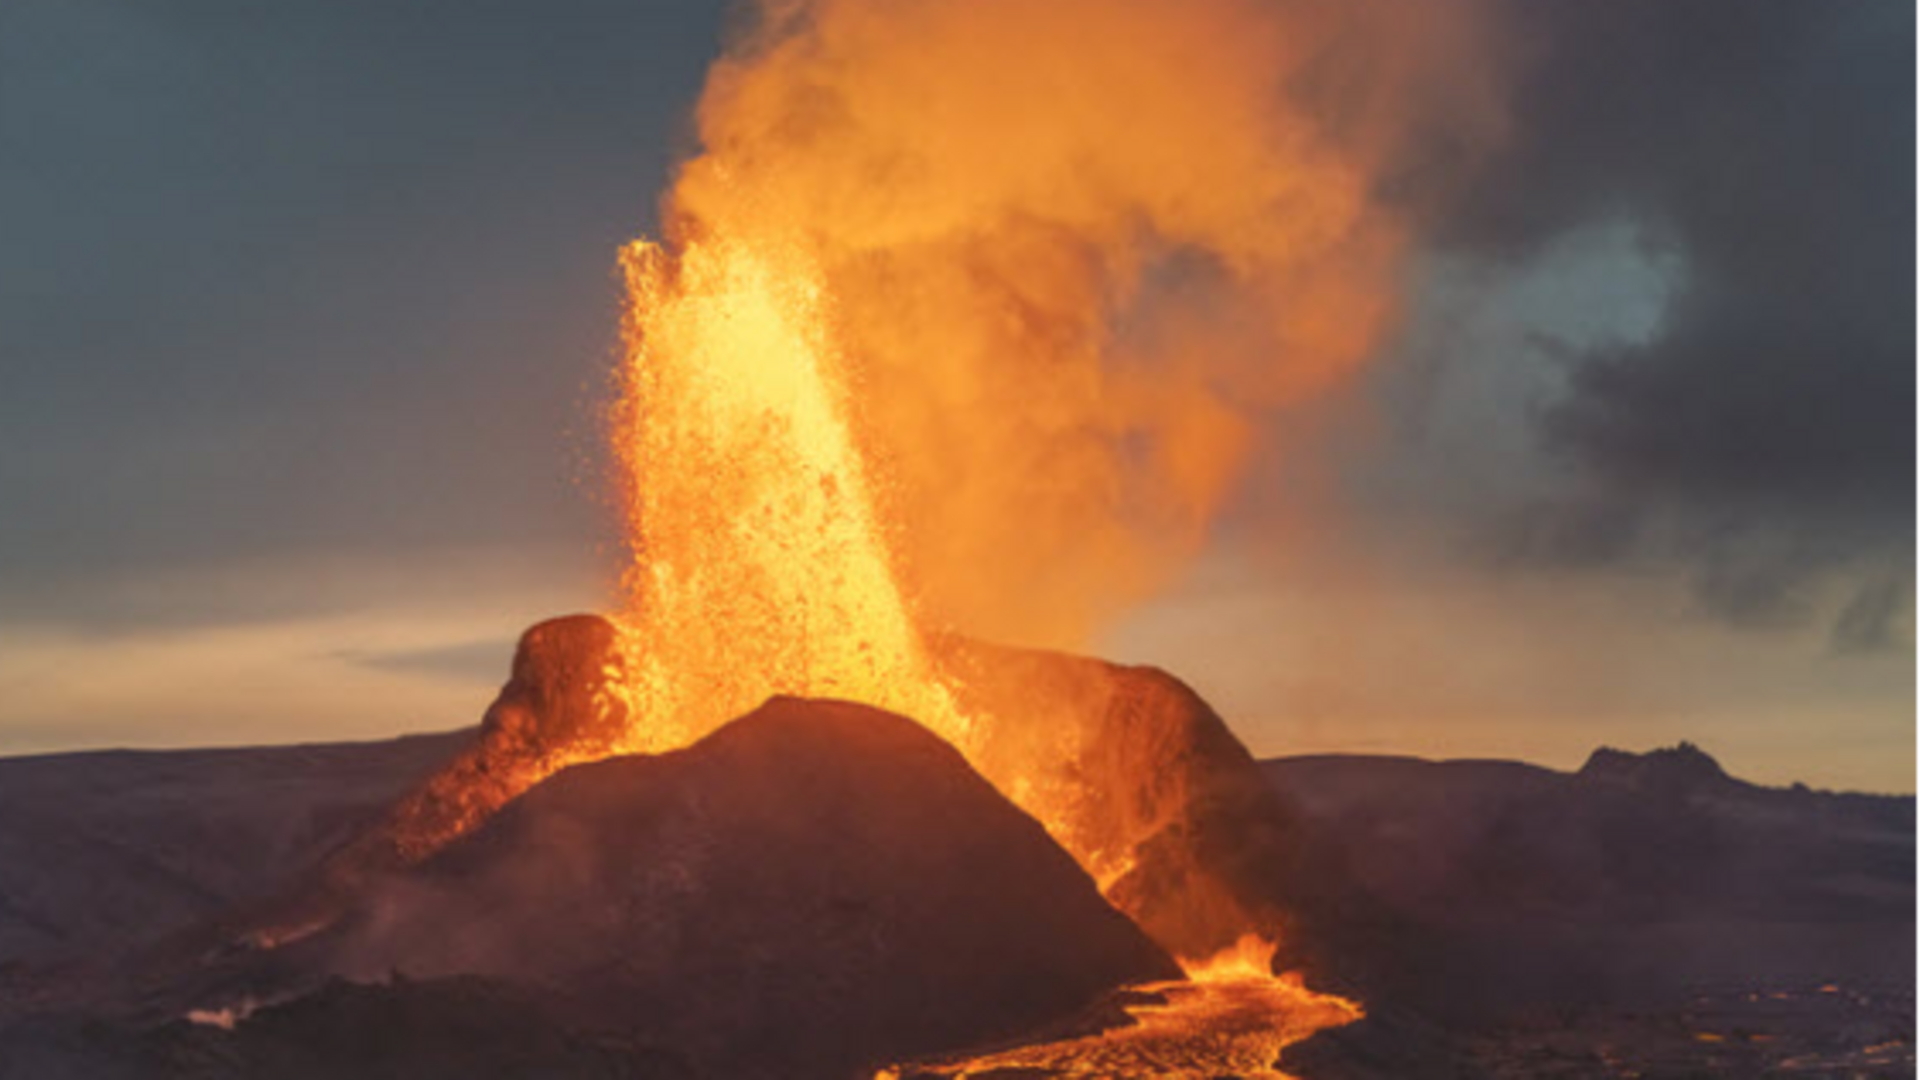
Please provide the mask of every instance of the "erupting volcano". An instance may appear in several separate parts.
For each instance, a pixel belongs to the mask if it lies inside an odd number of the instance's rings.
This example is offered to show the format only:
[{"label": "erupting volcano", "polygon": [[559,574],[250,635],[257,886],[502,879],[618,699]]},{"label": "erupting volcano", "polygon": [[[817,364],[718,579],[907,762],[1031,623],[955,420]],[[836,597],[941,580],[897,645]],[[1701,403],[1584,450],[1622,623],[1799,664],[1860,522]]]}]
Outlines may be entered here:
[{"label": "erupting volcano", "polygon": [[[713,70],[697,116],[703,146],[662,204],[666,237],[625,249],[626,349],[609,426],[633,559],[613,621],[528,638],[536,673],[517,673],[478,746],[402,804],[387,826],[332,861],[335,883],[426,859],[544,778],[583,761],[682,750],[773,696],[851,700],[912,718],[945,740],[1073,856],[1112,902],[1200,975],[1132,1011],[1135,1028],[989,1060],[1051,1064],[1069,1074],[1209,1075],[1271,1068],[1280,1046],[1358,1012],[1245,959],[1227,979],[1208,958],[1286,933],[1273,892],[1243,869],[1259,853],[1284,874],[1286,825],[1243,748],[1192,692],[1156,674],[977,643],[980,636],[1071,647],[1170,573],[1194,546],[1252,448],[1255,420],[1302,401],[1365,356],[1391,308],[1397,231],[1368,195],[1384,120],[1326,125],[1299,83],[1306,47],[1342,29],[1328,14],[1248,3],[826,3],[765,6],[756,25]],[[279,918],[258,939],[296,938],[327,922]]]},{"label": "erupting volcano", "polygon": [[[697,113],[701,145],[661,204],[664,235],[624,249],[625,348],[607,424],[631,561],[612,615],[556,620],[530,630],[478,740],[282,897],[227,922],[213,955],[243,958],[193,991],[198,1016],[232,1017],[318,973],[540,978],[639,1003],[708,1065],[732,1074],[792,1053],[830,1072],[884,1054],[950,1051],[882,1075],[971,1076],[1015,1068],[1062,1076],[1274,1076],[1285,1046],[1358,1017],[1361,1007],[1274,972],[1276,946],[1301,963],[1309,877],[1289,815],[1222,720],[1175,678],[1034,648],[1085,649],[1094,630],[1165,580],[1193,551],[1252,451],[1260,419],[1306,401],[1365,357],[1391,313],[1399,231],[1371,194],[1391,110],[1361,110],[1335,125],[1306,60],[1352,28],[1324,10],[1230,0],[1199,3],[822,0],[768,4],[711,73]],[[951,867],[924,870],[921,893],[967,864],[993,874],[972,835],[1032,845],[978,792],[930,810],[871,774],[892,752],[926,792],[966,788],[909,739],[848,729],[898,721],[827,701],[884,709],[930,730],[1068,854],[1113,909],[1105,935],[1056,936],[1058,972],[1020,992],[1018,910],[851,885],[869,871],[837,849],[751,869],[780,827],[737,789],[750,779],[792,819],[867,803],[932,824],[957,814]],[[846,988],[786,1017],[876,1031],[814,1044],[736,1002],[767,988],[735,982],[727,952],[782,953]],[[819,911],[866,910],[865,932],[831,960],[757,942],[779,920],[753,901],[756,875],[809,911],[811,857],[834,869]],[[933,914],[944,927],[977,922],[998,961],[952,983],[952,1017],[929,1025],[890,1000],[924,977]],[[1055,867],[1024,918],[1101,906]],[[906,861],[898,834],[883,829],[859,843]],[[637,831],[634,852],[606,849],[612,821]],[[792,753],[791,778],[763,772],[774,745]],[[1043,1019],[1073,1030],[1022,1033],[1009,1025]],[[957,1040],[989,1038],[1000,1046],[969,1057]],[[1012,859],[1042,873],[1045,845]],[[827,763],[835,739],[859,761]],[[579,966],[608,950],[616,967]]]},{"label": "erupting volcano", "polygon": [[[1901,314],[1901,168],[1849,147],[1906,137],[1885,92],[1913,12],[1673,0],[1563,6],[1475,0],[713,0],[371,13],[318,2],[292,20],[44,3],[0,22],[22,72],[0,130],[26,139],[11,202],[34,210],[44,248],[15,259],[20,448],[0,582],[0,752],[0,788],[0,1076],[117,1080],[404,1076],[412,1080],[1283,1080],[1896,1071],[1913,1069],[1913,799],[1748,783],[1817,746],[1806,781],[1903,776],[1880,751],[1911,746],[1911,515],[1895,446],[1912,326]],[[552,499],[584,381],[591,499]],[[1641,753],[1593,745],[1649,735],[1712,742]],[[1542,762],[1405,757],[1517,749]]]}]

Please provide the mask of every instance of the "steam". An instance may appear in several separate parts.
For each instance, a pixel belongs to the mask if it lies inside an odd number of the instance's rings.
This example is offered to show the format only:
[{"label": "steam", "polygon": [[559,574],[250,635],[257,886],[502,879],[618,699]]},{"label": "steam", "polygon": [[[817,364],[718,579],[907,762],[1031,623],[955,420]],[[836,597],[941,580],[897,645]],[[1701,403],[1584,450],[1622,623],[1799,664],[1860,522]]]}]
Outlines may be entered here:
[{"label": "steam", "polygon": [[1269,424],[1350,376],[1393,325],[1408,224],[1382,194],[1426,153],[1406,136],[1448,116],[1453,131],[1490,132],[1489,93],[1468,62],[1479,40],[1463,6],[1442,17],[1394,5],[1132,0],[816,0],[768,0],[750,29],[712,71],[697,114],[702,153],[687,163],[664,205],[669,250],[719,235],[795,256],[818,275],[826,332],[842,366],[848,420],[867,467],[895,566],[921,622],[1005,640],[1070,647],[1153,590],[1197,550]]}]

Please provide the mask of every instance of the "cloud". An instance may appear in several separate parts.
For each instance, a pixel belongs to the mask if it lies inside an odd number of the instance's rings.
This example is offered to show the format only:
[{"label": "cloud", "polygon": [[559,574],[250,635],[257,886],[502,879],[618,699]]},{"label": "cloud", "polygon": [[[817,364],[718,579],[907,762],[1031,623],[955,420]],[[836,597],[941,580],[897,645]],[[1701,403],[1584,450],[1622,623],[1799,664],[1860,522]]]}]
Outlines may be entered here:
[{"label": "cloud", "polygon": [[[1632,0],[1605,4],[1510,4],[1506,22],[1525,60],[1514,79],[1510,137],[1431,235],[1449,253],[1509,267],[1593,222],[1627,220],[1681,267],[1657,332],[1637,340],[1597,340],[1562,352],[1563,384],[1531,410],[1537,446],[1560,467],[1559,487],[1506,514],[1503,547],[1518,558],[1587,566],[1644,562],[1683,569],[1702,608],[1740,625],[1797,625],[1836,606],[1819,599],[1850,582],[1904,580],[1913,545],[1914,363],[1912,5],[1864,3],[1755,5],[1717,0]],[[1833,628],[1837,641],[1890,621],[1864,615],[1856,600]],[[1878,589],[1875,602],[1906,606],[1900,589]]]},{"label": "cloud", "polygon": [[1911,582],[1894,575],[1866,581],[1841,611],[1833,626],[1832,643],[1834,651],[1843,654],[1863,654],[1891,652],[1904,647],[1911,639],[1912,627],[1900,625],[1903,616],[1907,614],[1913,587]]},{"label": "cloud", "polygon": [[460,682],[502,682],[509,669],[515,646],[513,638],[490,638],[429,647],[386,650],[349,649],[334,653],[336,658],[372,668],[434,676]]}]

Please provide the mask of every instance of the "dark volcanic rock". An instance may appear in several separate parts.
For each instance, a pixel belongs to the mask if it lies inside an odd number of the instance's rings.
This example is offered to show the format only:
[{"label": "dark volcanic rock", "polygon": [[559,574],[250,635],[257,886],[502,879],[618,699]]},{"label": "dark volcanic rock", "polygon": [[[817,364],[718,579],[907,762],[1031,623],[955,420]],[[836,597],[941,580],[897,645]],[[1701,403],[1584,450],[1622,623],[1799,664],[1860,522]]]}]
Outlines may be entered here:
[{"label": "dark volcanic rock", "polygon": [[7,972],[31,965],[112,956],[142,942],[267,894],[326,853],[377,822],[403,793],[454,758],[472,738],[471,730],[366,743],[165,751],[99,751],[0,759],[0,1013],[6,1012]]},{"label": "dark volcanic rock", "polygon": [[459,977],[421,982],[398,979],[382,986],[336,982],[290,1003],[260,1009],[230,1030],[178,1021],[148,1040],[149,1056],[162,1073],[215,1080],[263,1077],[285,1080],[385,1077],[408,1080],[520,1080],[692,1080],[702,1074],[675,1052],[640,1041],[604,1038],[583,1027],[545,996],[489,980]]},{"label": "dark volcanic rock", "polygon": [[1369,1005],[1389,999],[1428,1014],[1478,1024],[1576,1008],[1666,1009],[1701,987],[1773,992],[1789,986],[1910,987],[1913,979],[1914,799],[1764,787],[1729,776],[1703,750],[1683,744],[1643,754],[1598,750],[1578,773],[1565,773],[1511,762],[1324,756],[1267,762],[1268,776],[1302,808],[1307,829],[1322,847],[1344,853],[1355,902],[1380,905],[1403,932],[1375,966],[1392,977],[1376,984]]},{"label": "dark volcanic rock", "polygon": [[373,880],[332,930],[271,955],[274,965],[305,964],[352,977],[481,975],[557,995],[575,1021],[600,1031],[659,1040],[720,1076],[844,1076],[873,1063],[1006,1036],[1072,1012],[1118,984],[1178,976],[1176,965],[1100,896],[1091,880],[1037,823],[1006,801],[947,744],[906,719],[854,704],[777,699],[686,750],[654,757],[616,758],[564,770],[511,803],[476,831],[410,870]]},{"label": "dark volcanic rock", "polygon": [[1675,746],[1638,754],[1607,747],[1596,749],[1578,773],[1584,781],[1633,789],[1664,796],[1711,793],[1750,786],[1731,779],[1715,759],[1692,743],[1683,741]]},{"label": "dark volcanic rock", "polygon": [[1301,1043],[1285,1048],[1280,1064],[1288,1073],[1306,1080],[1401,1080],[1416,1077],[1426,1080],[1489,1080],[1486,1070],[1474,1062],[1456,1037],[1417,1015],[1396,1009],[1370,1006],[1368,1014],[1354,1023],[1321,1031]]},{"label": "dark volcanic rock", "polygon": [[97,1019],[41,1018],[0,1031],[0,1076],[55,1080],[335,1080],[377,1078],[405,1080],[709,1080],[675,1052],[638,1040],[610,1038],[580,1026],[550,995],[489,980],[463,977],[416,982],[402,979],[378,986],[335,981],[291,1002],[260,1008],[233,1026],[178,1020],[146,1031]]}]

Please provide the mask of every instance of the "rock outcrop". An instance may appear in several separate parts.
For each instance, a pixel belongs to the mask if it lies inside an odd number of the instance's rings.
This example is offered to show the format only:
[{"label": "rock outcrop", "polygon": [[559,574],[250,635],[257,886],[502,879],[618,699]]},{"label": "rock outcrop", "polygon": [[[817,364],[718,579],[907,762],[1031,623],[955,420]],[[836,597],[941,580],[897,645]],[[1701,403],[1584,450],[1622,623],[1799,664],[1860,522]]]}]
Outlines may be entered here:
[{"label": "rock outcrop", "polygon": [[974,757],[977,768],[1007,791],[1035,790],[1063,812],[1061,842],[1104,878],[1106,896],[1165,947],[1181,956],[1202,957],[1226,947],[1252,931],[1287,942],[1319,875],[1305,861],[1306,846],[1291,808],[1271,787],[1253,757],[1210,706],[1179,679],[1155,668],[1121,666],[1090,658],[949,639],[941,648],[963,705],[984,732]]}]

